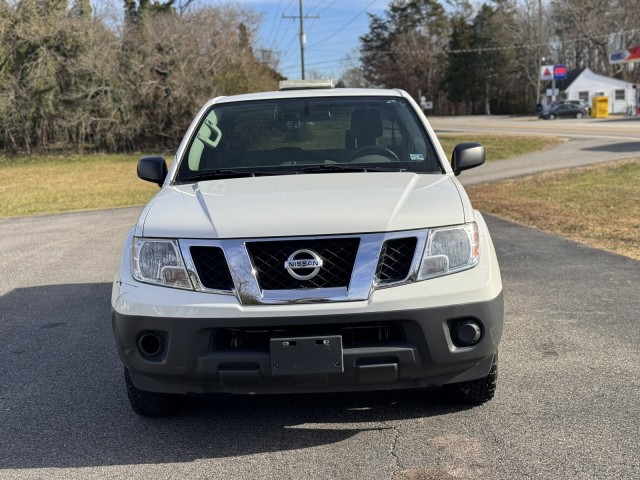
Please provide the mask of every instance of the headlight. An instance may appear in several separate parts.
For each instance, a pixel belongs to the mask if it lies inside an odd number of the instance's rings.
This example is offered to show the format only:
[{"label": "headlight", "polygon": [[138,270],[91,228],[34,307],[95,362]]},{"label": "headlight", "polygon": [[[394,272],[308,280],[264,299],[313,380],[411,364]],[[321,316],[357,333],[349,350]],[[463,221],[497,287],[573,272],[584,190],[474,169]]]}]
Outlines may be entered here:
[{"label": "headlight", "polygon": [[193,289],[181,256],[177,241],[173,240],[166,240],[134,238],[132,257],[132,273],[135,279],[143,282],[156,284],[164,286],[185,289]]},{"label": "headlight", "polygon": [[428,239],[418,273],[418,281],[462,271],[473,267],[479,263],[479,240],[477,224],[474,222],[459,226],[433,229],[430,230]]}]

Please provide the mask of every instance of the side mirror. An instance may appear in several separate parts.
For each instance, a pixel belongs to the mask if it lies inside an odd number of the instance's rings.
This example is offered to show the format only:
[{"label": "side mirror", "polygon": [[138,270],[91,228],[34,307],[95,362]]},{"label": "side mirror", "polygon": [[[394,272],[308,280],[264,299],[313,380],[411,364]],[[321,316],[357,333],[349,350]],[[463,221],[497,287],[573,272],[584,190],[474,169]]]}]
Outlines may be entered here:
[{"label": "side mirror", "polygon": [[168,173],[168,170],[166,162],[164,158],[160,156],[146,156],[138,159],[137,170],[137,174],[140,179],[154,183],[157,183],[160,187],[164,182],[164,180]]},{"label": "side mirror", "polygon": [[453,150],[451,160],[451,165],[455,175],[459,175],[461,171],[470,169],[482,165],[485,161],[485,154],[483,145],[475,142],[470,142],[468,143],[461,143],[456,145]]}]

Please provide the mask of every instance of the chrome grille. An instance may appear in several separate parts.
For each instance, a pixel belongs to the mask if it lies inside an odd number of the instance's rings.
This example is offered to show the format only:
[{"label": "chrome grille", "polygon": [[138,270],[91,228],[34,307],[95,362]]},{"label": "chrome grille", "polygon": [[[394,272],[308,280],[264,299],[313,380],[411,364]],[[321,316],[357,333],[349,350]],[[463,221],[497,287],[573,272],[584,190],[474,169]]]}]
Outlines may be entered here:
[{"label": "chrome grille", "polygon": [[[297,289],[346,287],[348,288],[360,240],[351,236],[350,238],[311,239],[256,242],[250,242],[246,244],[250,256],[257,273],[257,279],[261,290],[293,290]],[[286,261],[290,255],[301,249],[308,249],[317,253],[323,259],[323,266],[315,277],[307,280],[299,280],[291,276],[284,267]]]},{"label": "chrome grille", "polygon": [[[181,252],[187,268],[192,275],[198,277],[194,284],[196,291],[220,294],[235,295],[241,305],[279,305],[295,303],[346,302],[367,300],[376,288],[385,288],[413,282],[419,254],[424,248],[427,241],[428,229],[406,231],[363,233],[359,235],[344,234],[335,236],[274,238],[188,239],[179,240]],[[316,264],[305,264],[309,257],[316,260]]]},{"label": "chrome grille", "polygon": [[409,274],[416,247],[417,241],[417,237],[406,237],[387,240],[383,244],[376,274],[377,279],[381,283],[391,283],[404,280]]}]

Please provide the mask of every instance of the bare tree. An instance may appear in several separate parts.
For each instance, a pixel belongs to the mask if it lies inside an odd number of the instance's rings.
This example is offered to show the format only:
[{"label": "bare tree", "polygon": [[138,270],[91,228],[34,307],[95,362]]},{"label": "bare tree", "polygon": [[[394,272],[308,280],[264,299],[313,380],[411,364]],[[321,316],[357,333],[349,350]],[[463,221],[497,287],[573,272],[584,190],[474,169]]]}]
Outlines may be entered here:
[{"label": "bare tree", "polygon": [[[560,60],[576,68],[587,67],[601,74],[620,76],[632,81],[633,74],[622,65],[613,65],[609,63],[609,55],[612,51],[626,48],[640,41],[640,12],[637,1],[631,0],[553,0],[551,4],[552,20],[554,27],[555,40],[553,44],[555,56]],[[635,80],[639,78],[636,73]]]},{"label": "bare tree", "polygon": [[70,6],[63,0],[21,0],[16,3],[0,0],[0,148],[15,152],[45,151],[55,149],[129,150],[147,148],[159,150],[176,146],[196,111],[206,99],[214,96],[274,88],[280,76],[254,55],[253,48],[259,17],[250,10],[232,6],[176,11],[172,1],[161,3],[125,1],[125,23],[119,30],[92,15],[88,0],[74,0]]}]

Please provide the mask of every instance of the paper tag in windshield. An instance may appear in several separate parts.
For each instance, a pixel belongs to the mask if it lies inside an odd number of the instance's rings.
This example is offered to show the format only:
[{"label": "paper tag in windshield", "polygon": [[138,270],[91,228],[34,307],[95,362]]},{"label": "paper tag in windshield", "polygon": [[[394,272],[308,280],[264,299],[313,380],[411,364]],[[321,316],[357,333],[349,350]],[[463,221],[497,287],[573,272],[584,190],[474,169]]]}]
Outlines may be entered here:
[{"label": "paper tag in windshield", "polygon": [[409,153],[410,160],[415,161],[425,160],[424,159],[424,155],[420,153],[411,153],[410,155]]}]

